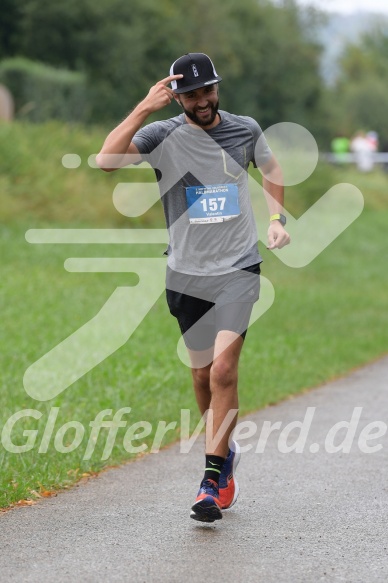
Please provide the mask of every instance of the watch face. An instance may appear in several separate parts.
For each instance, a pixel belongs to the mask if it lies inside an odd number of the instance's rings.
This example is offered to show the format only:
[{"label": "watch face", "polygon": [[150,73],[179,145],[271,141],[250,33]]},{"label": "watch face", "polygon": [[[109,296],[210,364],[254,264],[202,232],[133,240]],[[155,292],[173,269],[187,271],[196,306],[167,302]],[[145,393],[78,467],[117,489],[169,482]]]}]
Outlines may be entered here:
[{"label": "watch face", "polygon": [[286,217],[282,214],[280,214],[280,218],[279,219],[282,225],[284,226],[286,223]]}]

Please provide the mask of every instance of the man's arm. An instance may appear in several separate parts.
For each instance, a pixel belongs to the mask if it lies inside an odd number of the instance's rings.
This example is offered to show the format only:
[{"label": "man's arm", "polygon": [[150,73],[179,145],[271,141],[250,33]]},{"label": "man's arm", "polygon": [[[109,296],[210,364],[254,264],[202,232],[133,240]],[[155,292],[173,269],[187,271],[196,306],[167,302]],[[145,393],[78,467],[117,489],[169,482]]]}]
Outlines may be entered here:
[{"label": "man's arm", "polygon": [[[283,214],[284,194],[283,176],[281,168],[276,159],[272,156],[270,160],[259,168],[263,176],[263,187],[268,207],[270,217],[279,214]],[[277,219],[271,221],[268,230],[268,249],[281,248],[290,243],[290,237],[284,227]]]},{"label": "man's arm", "polygon": [[[167,85],[173,80],[181,78],[184,75],[172,75],[160,81],[153,86],[144,100],[139,103],[123,122],[118,125],[107,137],[100,152],[96,158],[96,162],[99,167],[105,171],[110,172],[116,169],[141,160],[141,155],[132,140],[135,134],[146,120],[150,114],[170,104],[173,98],[173,91]],[[130,161],[124,156],[127,154],[134,156]]]}]

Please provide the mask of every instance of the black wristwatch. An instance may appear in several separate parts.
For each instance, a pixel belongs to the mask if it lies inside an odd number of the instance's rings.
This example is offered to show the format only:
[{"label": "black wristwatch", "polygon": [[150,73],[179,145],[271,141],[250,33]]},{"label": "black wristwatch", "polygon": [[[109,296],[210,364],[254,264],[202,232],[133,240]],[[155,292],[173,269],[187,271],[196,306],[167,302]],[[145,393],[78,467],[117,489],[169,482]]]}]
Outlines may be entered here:
[{"label": "black wristwatch", "polygon": [[275,220],[279,220],[282,225],[285,226],[287,221],[286,217],[282,214],[278,213],[270,216],[270,222],[271,222]]}]

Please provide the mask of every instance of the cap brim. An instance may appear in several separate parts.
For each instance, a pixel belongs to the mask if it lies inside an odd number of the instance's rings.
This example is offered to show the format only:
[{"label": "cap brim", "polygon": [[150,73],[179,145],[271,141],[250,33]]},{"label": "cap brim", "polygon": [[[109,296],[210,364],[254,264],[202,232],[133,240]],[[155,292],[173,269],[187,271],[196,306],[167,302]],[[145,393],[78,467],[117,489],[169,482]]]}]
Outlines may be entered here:
[{"label": "cap brim", "polygon": [[185,87],[174,89],[173,91],[178,94],[185,93],[210,85],[218,83],[223,80],[222,79],[219,75],[213,79],[205,82],[201,82]]}]

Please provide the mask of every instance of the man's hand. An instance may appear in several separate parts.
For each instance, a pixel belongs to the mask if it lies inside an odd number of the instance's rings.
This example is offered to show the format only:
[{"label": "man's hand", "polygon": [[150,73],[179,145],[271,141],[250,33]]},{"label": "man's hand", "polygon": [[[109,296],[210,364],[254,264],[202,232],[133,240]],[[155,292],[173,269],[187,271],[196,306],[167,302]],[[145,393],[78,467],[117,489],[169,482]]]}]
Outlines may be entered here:
[{"label": "man's hand", "polygon": [[268,230],[268,244],[267,249],[273,249],[277,248],[280,249],[286,245],[289,244],[291,239],[289,234],[287,233],[282,224],[277,220],[273,220],[275,221],[271,221]]},{"label": "man's hand", "polygon": [[[107,137],[100,152],[96,158],[97,165],[105,171],[110,172],[116,169],[132,163],[136,163],[141,161],[141,155],[132,140],[135,134],[140,128],[150,114],[170,104],[174,96],[172,89],[166,86],[172,81],[183,77],[183,75],[172,75],[160,81],[150,89],[148,94],[134,109]],[[126,153],[132,156],[131,160],[126,159]]]},{"label": "man's hand", "polygon": [[171,88],[166,86],[172,81],[179,79],[183,77],[183,74],[169,76],[160,81],[151,87],[148,94],[144,100],[143,99],[143,104],[147,109],[150,113],[157,111],[170,104],[174,96],[173,92]]}]

